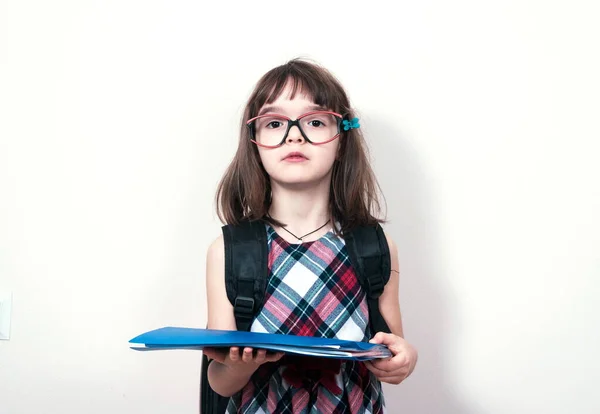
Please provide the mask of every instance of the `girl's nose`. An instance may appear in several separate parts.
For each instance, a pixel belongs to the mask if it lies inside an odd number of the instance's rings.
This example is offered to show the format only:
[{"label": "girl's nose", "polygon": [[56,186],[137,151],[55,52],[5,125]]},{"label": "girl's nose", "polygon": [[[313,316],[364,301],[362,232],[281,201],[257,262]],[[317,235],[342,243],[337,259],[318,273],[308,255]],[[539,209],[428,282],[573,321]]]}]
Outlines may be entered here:
[{"label": "girl's nose", "polygon": [[290,128],[286,141],[289,143],[302,142],[303,142],[304,138],[298,126],[295,125]]}]

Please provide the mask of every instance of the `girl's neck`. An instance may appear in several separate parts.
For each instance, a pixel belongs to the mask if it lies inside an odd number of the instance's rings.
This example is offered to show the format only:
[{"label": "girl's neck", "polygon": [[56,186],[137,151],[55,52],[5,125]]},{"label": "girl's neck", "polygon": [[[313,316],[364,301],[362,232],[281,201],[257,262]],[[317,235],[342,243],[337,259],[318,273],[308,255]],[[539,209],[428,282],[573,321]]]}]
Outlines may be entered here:
[{"label": "girl's neck", "polygon": [[[272,183],[272,202],[269,211],[269,215],[276,220],[286,225],[287,229],[299,237],[305,234],[313,231],[324,225],[330,219],[329,202],[329,183],[325,182],[307,189],[303,189],[286,187]],[[331,223],[328,223],[325,227],[307,237],[305,241],[317,239],[331,229]],[[294,237],[287,233],[289,237],[283,237],[294,241]]]}]

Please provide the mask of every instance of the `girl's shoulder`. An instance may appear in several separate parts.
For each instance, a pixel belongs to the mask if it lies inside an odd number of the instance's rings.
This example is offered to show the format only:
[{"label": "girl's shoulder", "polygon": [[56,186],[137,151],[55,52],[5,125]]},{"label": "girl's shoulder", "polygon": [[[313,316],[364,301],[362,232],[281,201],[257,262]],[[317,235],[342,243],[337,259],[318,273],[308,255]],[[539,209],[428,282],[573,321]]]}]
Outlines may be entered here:
[{"label": "girl's shoulder", "polygon": [[389,232],[388,232],[384,229],[383,231],[387,241],[390,251],[390,252],[398,250],[396,244],[394,240],[391,236]]},{"label": "girl's shoulder", "polygon": [[224,239],[222,234],[213,239],[207,250],[207,260],[217,260],[221,259],[224,255]]}]

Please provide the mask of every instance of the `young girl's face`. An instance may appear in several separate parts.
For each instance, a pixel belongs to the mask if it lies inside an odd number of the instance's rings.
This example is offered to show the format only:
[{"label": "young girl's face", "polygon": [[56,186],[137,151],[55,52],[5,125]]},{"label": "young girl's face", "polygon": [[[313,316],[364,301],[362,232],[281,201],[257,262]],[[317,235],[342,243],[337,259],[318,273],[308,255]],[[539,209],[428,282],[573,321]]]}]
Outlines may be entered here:
[{"label": "young girl's face", "polygon": [[[330,178],[332,167],[337,155],[339,146],[339,138],[321,145],[314,145],[306,141],[297,126],[292,126],[283,145],[276,148],[266,148],[258,146],[259,154],[264,167],[271,180],[282,185],[303,185],[317,184]],[[274,102],[265,105],[261,108],[260,113],[274,113],[282,115],[293,120],[297,119],[302,115],[317,110],[332,110],[328,108],[318,107],[313,101],[311,97],[304,94],[299,91],[295,94],[294,99],[290,99],[291,87],[288,85]],[[306,129],[313,126],[322,127],[319,120],[305,118],[300,121],[305,129],[304,124],[308,123]],[[281,128],[281,124],[275,123],[268,126],[270,128]]]}]

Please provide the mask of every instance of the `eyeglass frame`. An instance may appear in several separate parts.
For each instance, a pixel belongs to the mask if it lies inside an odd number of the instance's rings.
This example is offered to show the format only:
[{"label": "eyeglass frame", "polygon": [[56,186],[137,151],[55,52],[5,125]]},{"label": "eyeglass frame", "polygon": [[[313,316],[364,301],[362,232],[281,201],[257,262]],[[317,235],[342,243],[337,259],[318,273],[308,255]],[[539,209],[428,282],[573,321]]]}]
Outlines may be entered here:
[{"label": "eyeglass frame", "polygon": [[[266,148],[272,148],[272,149],[280,147],[284,144],[289,134],[289,132],[293,126],[297,126],[303,138],[309,143],[313,145],[322,145],[330,142],[338,138],[341,133],[341,125],[344,117],[340,114],[332,111],[311,111],[301,115],[295,120],[293,120],[285,115],[274,113],[266,113],[252,118],[247,121],[246,124],[250,131],[250,141],[259,146]],[[332,138],[324,142],[315,143],[308,138],[300,125],[299,121],[307,116],[315,114],[329,114],[335,116],[337,123],[337,134]],[[255,132],[254,121],[267,116],[276,116],[287,121],[287,128],[283,137],[280,143],[276,145],[267,145],[259,143],[255,138]]]}]

